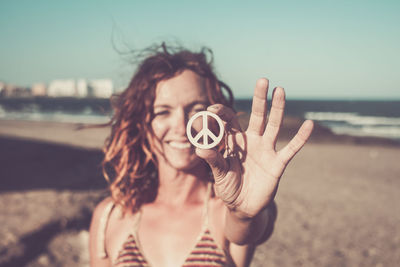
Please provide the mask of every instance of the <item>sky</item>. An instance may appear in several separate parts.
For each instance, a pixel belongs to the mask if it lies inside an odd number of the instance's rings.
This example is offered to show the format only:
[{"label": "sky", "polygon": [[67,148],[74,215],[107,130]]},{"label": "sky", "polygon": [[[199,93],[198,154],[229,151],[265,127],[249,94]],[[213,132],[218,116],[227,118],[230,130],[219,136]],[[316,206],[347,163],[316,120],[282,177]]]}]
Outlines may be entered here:
[{"label": "sky", "polygon": [[131,49],[138,50],[166,41],[172,44],[177,43],[195,52],[205,45],[213,50],[215,68],[219,78],[229,84],[237,98],[251,97],[256,80],[261,77],[269,78],[271,87],[280,86],[285,87],[287,99],[365,99],[400,100],[400,1],[346,1],[342,0],[332,1],[189,1],[83,0],[79,1],[23,0],[5,0],[0,2],[0,81],[25,86],[38,82],[49,82],[54,79],[92,79],[111,78],[118,89],[126,86],[135,69],[128,55],[123,53]]}]

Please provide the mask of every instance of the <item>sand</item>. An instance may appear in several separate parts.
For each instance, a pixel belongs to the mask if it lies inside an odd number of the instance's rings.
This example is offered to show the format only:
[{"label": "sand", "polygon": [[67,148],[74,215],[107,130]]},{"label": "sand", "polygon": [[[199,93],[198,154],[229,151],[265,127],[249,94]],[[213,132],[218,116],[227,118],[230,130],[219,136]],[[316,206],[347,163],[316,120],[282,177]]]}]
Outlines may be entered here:
[{"label": "sand", "polygon": [[[252,266],[396,266],[400,261],[400,166],[400,145],[387,140],[336,136],[318,126],[310,141],[289,165],[282,179],[276,199],[278,207],[278,216],[272,238],[257,248]],[[45,122],[0,121],[0,225],[0,266],[88,266],[87,234],[92,208],[107,194],[99,165],[102,155],[100,150],[109,129],[88,129],[76,131],[77,125]],[[283,145],[286,139],[294,133],[299,120],[287,118],[279,146]]]}]

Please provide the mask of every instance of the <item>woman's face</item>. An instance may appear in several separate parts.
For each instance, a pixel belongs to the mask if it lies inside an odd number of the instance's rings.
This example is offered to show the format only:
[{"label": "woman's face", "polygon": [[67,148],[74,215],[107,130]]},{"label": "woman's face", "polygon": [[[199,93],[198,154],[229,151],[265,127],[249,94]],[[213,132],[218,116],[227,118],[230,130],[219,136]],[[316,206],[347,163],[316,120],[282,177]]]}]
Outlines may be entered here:
[{"label": "woman's face", "polygon": [[[190,70],[186,70],[172,78],[158,83],[156,90],[156,95],[153,108],[154,118],[151,123],[152,128],[155,136],[152,137],[152,141],[155,148],[154,152],[158,160],[159,164],[167,164],[178,170],[187,170],[192,168],[198,164],[200,160],[195,153],[195,148],[189,141],[186,135],[186,125],[191,116],[198,112],[206,109],[209,104],[206,94],[206,85],[205,80]],[[192,127],[197,128],[202,126],[195,122]]]}]

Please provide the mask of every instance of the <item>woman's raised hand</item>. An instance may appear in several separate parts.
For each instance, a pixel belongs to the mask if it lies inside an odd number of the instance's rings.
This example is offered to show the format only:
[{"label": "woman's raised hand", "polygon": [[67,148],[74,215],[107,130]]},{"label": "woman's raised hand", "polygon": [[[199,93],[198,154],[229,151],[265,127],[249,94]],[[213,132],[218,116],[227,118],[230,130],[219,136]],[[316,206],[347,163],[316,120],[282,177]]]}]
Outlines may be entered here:
[{"label": "woman's raised hand", "polygon": [[224,122],[227,133],[227,146],[224,155],[213,149],[196,149],[197,155],[206,160],[212,169],[215,181],[214,187],[217,196],[232,210],[244,217],[254,217],[273,200],[281,177],[288,163],[303,146],[311,134],[313,127],[313,122],[308,120],[304,122],[294,137],[285,147],[278,151],[276,149],[276,143],[278,134],[283,118],[285,102],[285,93],[283,88],[278,87],[273,91],[272,102],[268,120],[267,115],[267,107],[268,79],[259,79],[256,85],[252,105],[252,110],[247,130],[242,132],[235,113],[231,109],[220,104],[211,105],[207,110],[220,116]]}]

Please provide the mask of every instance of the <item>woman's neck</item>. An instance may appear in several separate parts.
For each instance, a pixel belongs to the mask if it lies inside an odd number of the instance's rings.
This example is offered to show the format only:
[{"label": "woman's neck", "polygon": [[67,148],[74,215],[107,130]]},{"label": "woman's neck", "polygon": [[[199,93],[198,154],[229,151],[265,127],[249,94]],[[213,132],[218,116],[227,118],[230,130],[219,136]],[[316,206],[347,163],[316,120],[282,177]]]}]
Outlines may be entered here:
[{"label": "woman's neck", "polygon": [[207,184],[209,176],[208,170],[202,162],[194,168],[189,170],[178,170],[167,164],[160,164],[158,169],[159,173],[159,182],[158,193],[154,203],[176,207],[192,203],[204,201],[204,196],[207,190]]}]

